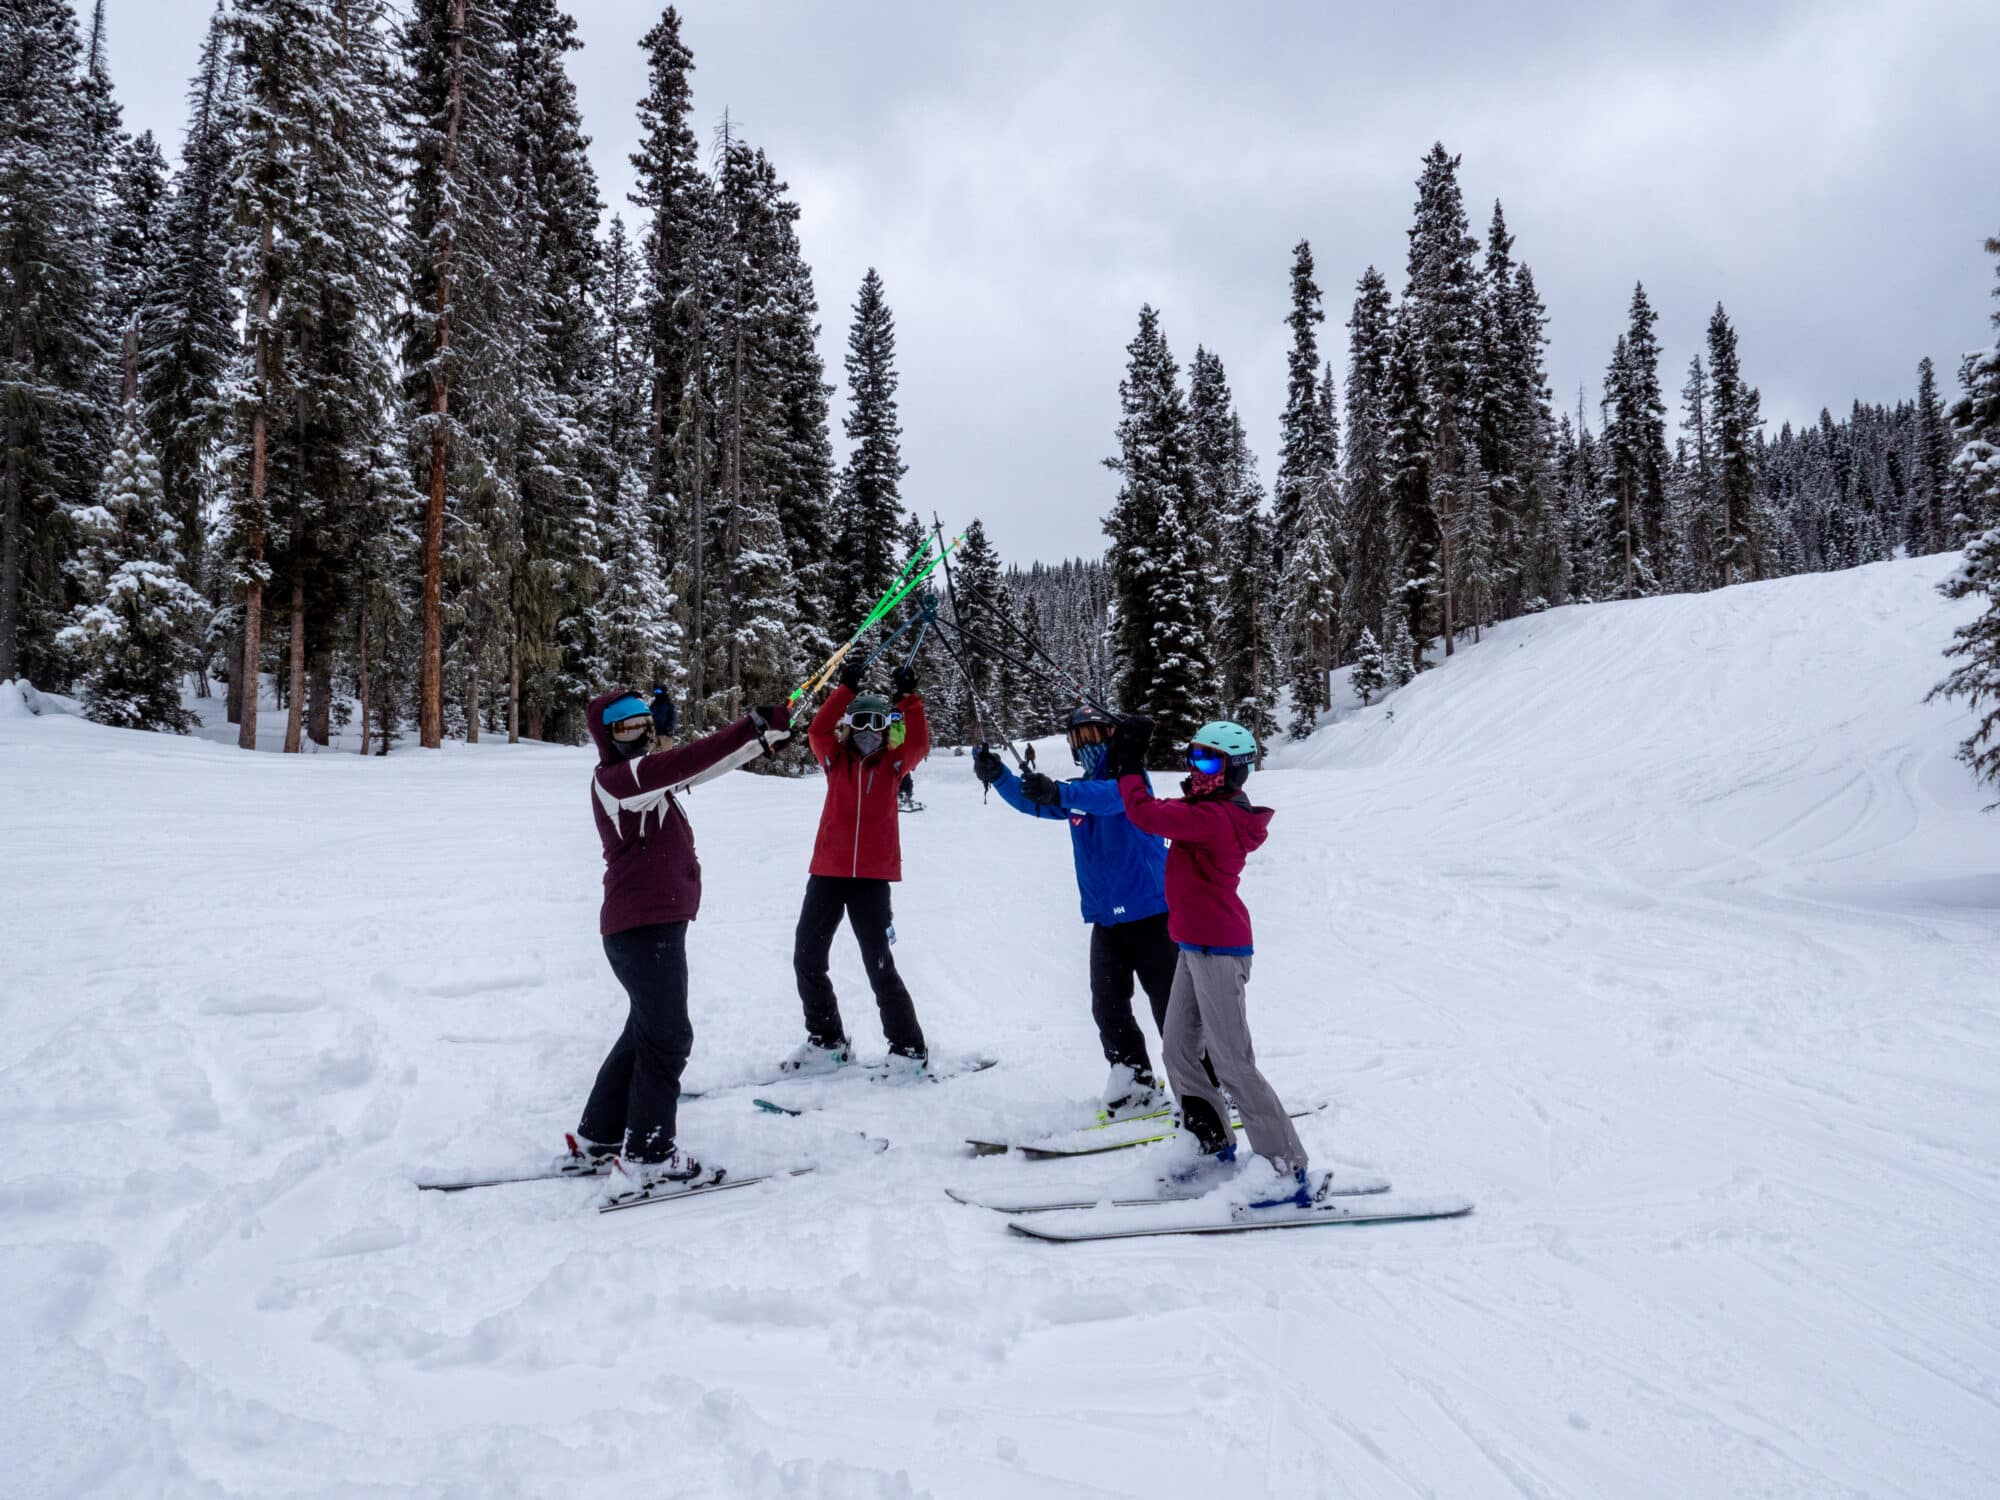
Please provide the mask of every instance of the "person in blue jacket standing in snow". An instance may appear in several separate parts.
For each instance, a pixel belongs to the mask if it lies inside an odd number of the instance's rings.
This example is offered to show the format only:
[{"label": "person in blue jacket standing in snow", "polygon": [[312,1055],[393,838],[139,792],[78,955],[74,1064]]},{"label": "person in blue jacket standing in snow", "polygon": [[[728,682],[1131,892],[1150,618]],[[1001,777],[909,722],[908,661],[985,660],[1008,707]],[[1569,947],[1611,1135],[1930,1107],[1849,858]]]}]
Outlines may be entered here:
[{"label": "person in blue jacket standing in snow", "polygon": [[1107,754],[1118,723],[1109,714],[1085,705],[1070,714],[1066,734],[1082,777],[1061,783],[1035,770],[1019,778],[985,745],[975,750],[974,771],[982,783],[998,791],[1005,803],[1027,816],[1068,822],[1084,921],[1091,923],[1090,968],[1092,1011],[1110,1073],[1103,1099],[1106,1116],[1114,1119],[1164,1108],[1169,1101],[1153,1070],[1144,1036],[1132,1010],[1135,984],[1144,989],[1162,1035],[1180,950],[1168,934],[1164,880],[1167,850],[1164,839],[1141,831],[1129,821],[1117,783],[1107,776]]}]

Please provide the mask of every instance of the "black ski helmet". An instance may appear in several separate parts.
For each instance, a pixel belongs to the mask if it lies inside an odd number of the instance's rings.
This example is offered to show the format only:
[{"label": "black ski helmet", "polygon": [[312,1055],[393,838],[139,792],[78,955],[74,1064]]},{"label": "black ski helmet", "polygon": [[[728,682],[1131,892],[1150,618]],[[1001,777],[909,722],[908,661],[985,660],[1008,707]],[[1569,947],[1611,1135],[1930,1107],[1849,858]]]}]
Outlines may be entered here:
[{"label": "black ski helmet", "polygon": [[1081,764],[1080,749],[1077,738],[1077,730],[1087,727],[1100,732],[1091,739],[1094,744],[1100,739],[1108,740],[1117,727],[1117,720],[1111,715],[1092,705],[1080,703],[1067,717],[1065,729],[1066,737],[1074,762]]}]

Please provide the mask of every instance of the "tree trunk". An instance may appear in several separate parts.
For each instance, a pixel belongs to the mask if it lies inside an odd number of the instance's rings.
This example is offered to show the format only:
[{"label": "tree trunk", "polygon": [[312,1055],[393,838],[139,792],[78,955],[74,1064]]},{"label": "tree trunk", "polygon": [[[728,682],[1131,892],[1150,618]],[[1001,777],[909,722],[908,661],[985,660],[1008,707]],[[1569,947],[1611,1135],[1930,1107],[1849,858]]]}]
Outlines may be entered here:
[{"label": "tree trunk", "polygon": [[508,744],[517,744],[520,738],[520,654],[518,634],[510,641],[509,692],[507,710]]},{"label": "tree trunk", "polygon": [[283,749],[285,753],[298,753],[302,750],[305,697],[305,615],[303,576],[294,571],[291,597],[288,683],[289,693],[286,733]]},{"label": "tree trunk", "polygon": [[477,744],[479,740],[481,709],[481,690],[478,670],[476,665],[470,669],[467,683],[466,740],[467,744]]},{"label": "tree trunk", "polygon": [[[441,748],[443,730],[441,592],[443,526],[446,494],[447,432],[450,398],[448,359],[451,343],[450,323],[456,210],[449,192],[440,207],[436,300],[437,338],[430,387],[433,428],[423,555],[422,613],[423,625],[419,718],[420,742],[426,748]],[[464,106],[464,36],[467,0],[454,0],[451,87],[441,172],[448,180],[455,171]]]},{"label": "tree trunk", "polygon": [[[4,520],[0,527],[0,599],[0,682],[22,676],[19,647],[21,534],[24,520],[22,448],[25,440],[21,411],[16,403],[10,402],[7,409],[4,496]],[[11,345],[12,360],[17,369],[27,362],[26,324],[18,298],[12,316]]]},{"label": "tree trunk", "polygon": [[332,695],[332,657],[329,645],[323,639],[311,647],[308,668],[308,710],[306,730],[308,738],[321,747],[330,746]]},{"label": "tree trunk", "polygon": [[1442,499],[1440,522],[1441,540],[1442,585],[1441,589],[1444,654],[1448,657],[1454,654],[1456,625],[1455,598],[1456,581],[1453,542],[1454,495],[1456,476],[1455,471],[1441,491]]},{"label": "tree trunk", "polygon": [[365,757],[370,750],[370,695],[369,622],[368,599],[365,582],[360,600],[357,632],[360,739],[359,753]]},{"label": "tree trunk", "polygon": [[527,738],[539,742],[545,739],[544,713],[540,704],[531,704],[526,711],[526,726],[525,731]]},{"label": "tree trunk", "polygon": [[231,634],[226,646],[226,719],[231,724],[240,724],[242,712],[242,677],[241,664],[242,656],[240,636]]},{"label": "tree trunk", "polygon": [[[261,579],[265,540],[263,515],[267,473],[267,419],[269,364],[268,322],[271,306],[270,264],[274,243],[274,223],[267,213],[262,228],[257,301],[258,318],[256,367],[257,403],[252,422],[251,493],[252,527],[248,550],[251,577],[246,587],[243,635],[241,717],[239,723],[239,748],[256,749],[259,665],[263,595]],[[274,148],[267,146],[267,158]]]}]

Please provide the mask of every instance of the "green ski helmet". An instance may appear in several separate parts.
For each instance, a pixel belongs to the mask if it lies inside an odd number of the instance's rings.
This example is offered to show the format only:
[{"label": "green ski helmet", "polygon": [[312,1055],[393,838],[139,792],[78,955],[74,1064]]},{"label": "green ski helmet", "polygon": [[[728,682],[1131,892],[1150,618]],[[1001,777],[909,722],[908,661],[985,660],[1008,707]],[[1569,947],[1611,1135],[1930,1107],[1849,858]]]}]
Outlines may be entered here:
[{"label": "green ski helmet", "polygon": [[1205,759],[1221,758],[1226,784],[1232,791],[1243,786],[1256,763],[1259,750],[1254,735],[1241,725],[1231,721],[1212,721],[1203,725],[1190,739],[1188,749],[1190,768],[1199,769],[1194,763],[1199,751],[1211,752]]}]

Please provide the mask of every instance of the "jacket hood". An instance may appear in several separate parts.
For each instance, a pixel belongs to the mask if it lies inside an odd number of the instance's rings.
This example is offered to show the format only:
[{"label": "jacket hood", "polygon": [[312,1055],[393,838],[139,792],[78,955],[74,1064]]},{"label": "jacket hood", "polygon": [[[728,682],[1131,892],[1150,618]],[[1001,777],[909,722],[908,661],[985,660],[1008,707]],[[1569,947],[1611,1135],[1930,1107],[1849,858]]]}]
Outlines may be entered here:
[{"label": "jacket hood", "polygon": [[603,710],[619,698],[628,695],[624,690],[617,690],[601,694],[591,700],[586,709],[586,717],[588,728],[598,753],[600,767],[611,764],[617,759],[613,751],[610,730],[602,721]]},{"label": "jacket hood", "polygon": [[1274,809],[1251,804],[1245,795],[1239,792],[1232,797],[1222,800],[1222,804],[1228,812],[1240,842],[1246,852],[1254,852],[1267,840],[1269,824],[1274,815]]}]

